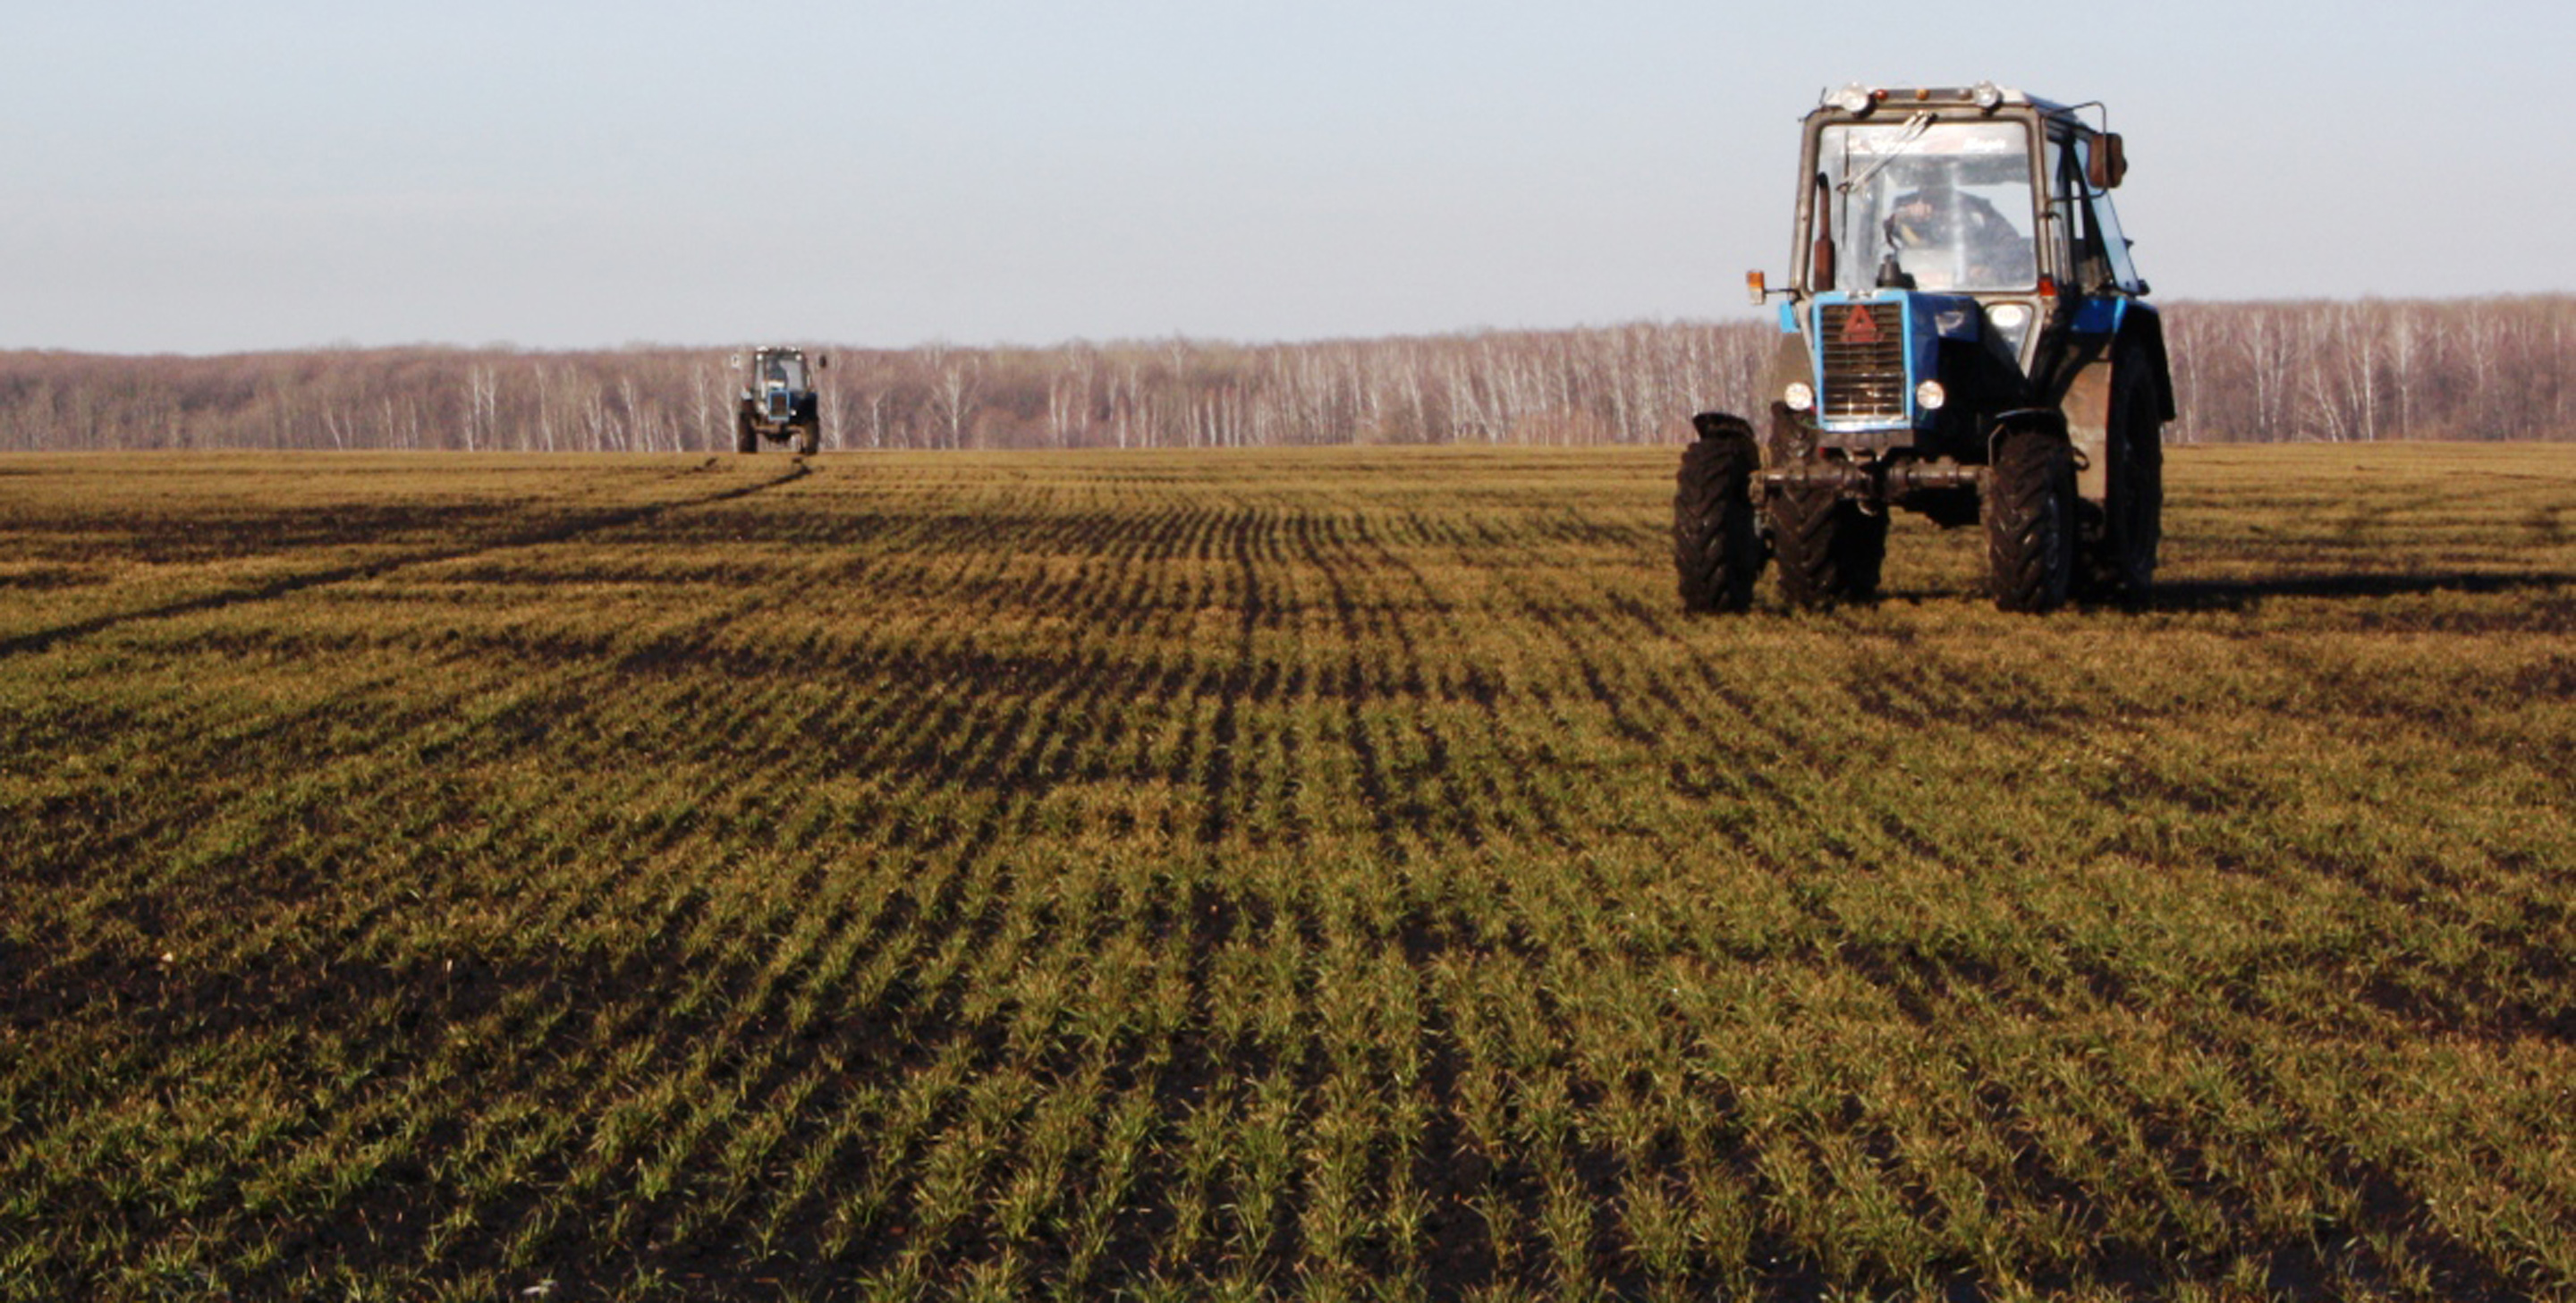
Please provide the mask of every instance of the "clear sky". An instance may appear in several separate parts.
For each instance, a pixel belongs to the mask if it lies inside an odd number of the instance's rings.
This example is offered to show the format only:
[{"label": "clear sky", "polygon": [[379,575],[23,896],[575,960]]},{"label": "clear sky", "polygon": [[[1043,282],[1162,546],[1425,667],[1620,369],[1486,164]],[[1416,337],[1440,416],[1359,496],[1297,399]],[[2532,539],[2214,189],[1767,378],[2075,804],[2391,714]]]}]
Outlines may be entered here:
[{"label": "clear sky", "polygon": [[2102,3],[1712,3],[1708,0],[1092,0],[1085,4],[443,0],[435,4],[89,0],[14,4],[0,28],[0,347],[196,353],[348,343],[510,343],[545,348],[797,338],[887,347],[1185,336],[1262,341],[1743,316],[1742,271],[1785,268],[1797,119],[1828,85],[1999,82],[2059,100],[2104,100],[2133,162],[2118,203],[2160,298],[2434,296],[2576,290],[2576,141],[2543,97],[2576,50],[2576,9],[2561,0],[2465,0],[2397,6],[2227,0]]}]

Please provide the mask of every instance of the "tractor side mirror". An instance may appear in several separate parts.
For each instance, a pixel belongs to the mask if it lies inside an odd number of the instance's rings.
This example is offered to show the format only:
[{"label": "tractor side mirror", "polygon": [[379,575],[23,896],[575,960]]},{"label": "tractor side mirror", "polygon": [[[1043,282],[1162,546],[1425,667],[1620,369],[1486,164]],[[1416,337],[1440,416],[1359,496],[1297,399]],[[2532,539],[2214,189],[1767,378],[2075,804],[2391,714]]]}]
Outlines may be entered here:
[{"label": "tractor side mirror", "polygon": [[829,365],[829,359],[828,354],[817,354],[815,364],[817,369],[828,369]]},{"label": "tractor side mirror", "polygon": [[2087,182],[2096,191],[2106,191],[2118,187],[2125,175],[2126,164],[2123,138],[2119,134],[2111,133],[2096,138],[2088,155]]},{"label": "tractor side mirror", "polygon": [[1758,269],[1747,272],[1746,283],[1749,299],[1752,305],[1758,308],[1766,303],[1768,295],[1766,274]]},{"label": "tractor side mirror", "polygon": [[740,369],[743,365],[743,358],[741,354],[737,353],[730,356],[728,364],[731,368]]}]

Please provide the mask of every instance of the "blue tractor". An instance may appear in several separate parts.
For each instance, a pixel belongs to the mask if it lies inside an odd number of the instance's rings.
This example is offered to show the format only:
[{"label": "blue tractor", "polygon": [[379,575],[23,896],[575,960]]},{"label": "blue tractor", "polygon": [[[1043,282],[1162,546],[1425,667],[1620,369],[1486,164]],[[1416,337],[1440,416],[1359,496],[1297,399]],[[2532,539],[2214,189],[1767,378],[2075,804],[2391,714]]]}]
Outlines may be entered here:
[{"label": "blue tractor", "polygon": [[1866,600],[1877,594],[1890,509],[1917,511],[1944,526],[1983,525],[1993,597],[2005,611],[2047,612],[2074,598],[2142,600],[2152,580],[2160,540],[2162,427],[2175,413],[2163,332],[2110,201],[2126,170],[2122,139],[2071,107],[1986,83],[1964,88],[1844,88],[1805,117],[1793,260],[1787,289],[1747,277],[1756,305],[1776,305],[1779,342],[1766,375],[1767,427],[1722,412],[1701,413],[1678,475],[1673,538],[1682,604],[1694,612],[1745,610],[1762,566],[1776,560],[1782,596],[1794,607]]},{"label": "blue tractor", "polygon": [[813,373],[826,365],[829,359],[818,355],[810,363],[802,350],[777,345],[754,348],[737,406],[736,453],[756,453],[762,439],[791,443],[796,454],[812,456],[819,447],[819,396]]}]

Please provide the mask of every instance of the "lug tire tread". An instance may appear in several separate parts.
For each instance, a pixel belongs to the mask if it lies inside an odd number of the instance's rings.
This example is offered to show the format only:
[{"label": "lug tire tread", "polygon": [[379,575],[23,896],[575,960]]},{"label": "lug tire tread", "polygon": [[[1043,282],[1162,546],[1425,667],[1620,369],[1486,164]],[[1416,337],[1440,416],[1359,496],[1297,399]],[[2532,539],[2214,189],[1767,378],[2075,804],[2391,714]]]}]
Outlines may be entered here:
[{"label": "lug tire tread", "polygon": [[1686,447],[1677,476],[1673,536],[1679,593],[1684,610],[1702,613],[1743,611],[1750,606],[1753,585],[1762,563],[1761,541],[1749,485],[1759,459],[1748,427],[1739,421]]},{"label": "lug tire tread", "polygon": [[2107,550],[2112,590],[2122,600],[2133,604],[2145,601],[2151,589],[2161,538],[2162,478],[2163,457],[2161,415],[2147,355],[2140,349],[2124,354],[2117,365],[2110,437],[2114,453],[2114,482],[2108,504],[2110,546]]},{"label": "lug tire tread", "polygon": [[1785,486],[1774,491],[1769,498],[1769,518],[1783,596],[1792,606],[1817,607],[1868,600],[1877,594],[1884,555],[1887,517],[1866,513],[1858,503],[1843,500],[1831,489],[1809,486]]},{"label": "lug tire tread", "polygon": [[1986,492],[1985,519],[1991,579],[1997,607],[2008,612],[2045,613],[2064,603],[2071,578],[2075,533],[2072,450],[2061,438],[2037,431],[2009,431],[1998,438]]}]

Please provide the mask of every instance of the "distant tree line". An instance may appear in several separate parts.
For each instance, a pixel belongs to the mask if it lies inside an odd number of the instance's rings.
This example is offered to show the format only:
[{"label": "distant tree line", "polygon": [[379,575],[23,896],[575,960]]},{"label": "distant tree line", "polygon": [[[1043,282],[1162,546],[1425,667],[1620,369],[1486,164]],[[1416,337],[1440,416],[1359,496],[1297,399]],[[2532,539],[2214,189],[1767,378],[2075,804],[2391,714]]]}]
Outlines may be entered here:
[{"label": "distant tree line", "polygon": [[[1686,440],[1692,411],[1766,409],[1757,387],[1776,333],[1766,324],[1674,323],[1254,346],[1181,340],[1000,348],[822,349],[823,442],[827,448],[1222,447],[1357,443],[1635,444]],[[418,347],[150,357],[24,351],[0,353],[0,450],[197,448],[710,451],[728,448],[738,377],[723,351],[650,348],[578,353]],[[2576,295],[2443,301],[2173,304],[2165,312],[2182,416],[2168,436],[2180,442],[2576,438]]]}]

